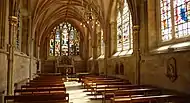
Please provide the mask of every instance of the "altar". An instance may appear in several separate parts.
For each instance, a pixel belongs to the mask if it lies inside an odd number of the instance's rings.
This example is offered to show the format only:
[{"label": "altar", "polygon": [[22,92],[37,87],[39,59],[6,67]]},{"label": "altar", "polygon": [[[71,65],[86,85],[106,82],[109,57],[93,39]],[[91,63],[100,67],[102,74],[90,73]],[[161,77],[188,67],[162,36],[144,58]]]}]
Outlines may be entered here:
[{"label": "altar", "polygon": [[75,74],[74,60],[72,56],[59,56],[61,57],[57,57],[56,68],[55,72],[58,73],[60,73],[64,75],[68,75]]}]

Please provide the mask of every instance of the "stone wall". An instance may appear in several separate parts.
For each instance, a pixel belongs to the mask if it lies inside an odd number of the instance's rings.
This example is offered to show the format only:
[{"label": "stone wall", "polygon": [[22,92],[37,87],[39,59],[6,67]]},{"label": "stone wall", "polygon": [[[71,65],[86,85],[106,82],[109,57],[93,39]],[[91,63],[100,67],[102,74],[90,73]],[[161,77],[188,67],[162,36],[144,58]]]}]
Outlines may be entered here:
[{"label": "stone wall", "polygon": [[[147,56],[142,58],[143,60],[143,62],[141,64],[141,83],[144,84],[150,84],[165,88],[179,91],[181,92],[190,93],[190,87],[189,89],[190,83],[190,59],[188,58],[190,55],[190,53],[186,52],[180,52],[178,53],[163,54],[153,55]],[[176,81],[175,82],[171,82],[167,76],[166,76],[167,60],[172,57],[174,57],[176,60],[176,64],[178,77]]]},{"label": "stone wall", "polygon": [[[26,81],[29,76],[30,70],[29,72],[30,64],[30,58],[27,56],[23,54],[15,54],[14,59],[14,65],[13,69],[14,67],[13,79],[14,83],[19,83],[23,81]],[[0,92],[6,90],[7,84],[7,75],[8,63],[7,56],[6,52],[2,52],[1,54],[0,52],[0,67],[1,65],[0,72]],[[31,74],[32,76],[35,72],[36,74],[36,59],[34,59],[32,65]]]},{"label": "stone wall", "polygon": [[7,81],[7,65],[8,67],[7,58],[7,54],[3,53],[0,53],[0,67],[1,65],[0,70],[0,92],[4,91],[5,89],[6,91]]},{"label": "stone wall", "polygon": [[30,77],[30,75],[33,76],[36,72],[37,68],[36,64],[36,60],[35,58],[32,62],[32,68],[30,71],[30,58],[28,56],[21,54],[23,55],[18,55],[17,53],[14,58],[14,77],[13,75],[14,79],[14,83],[18,83],[23,81]]},{"label": "stone wall", "polygon": [[[186,49],[188,50],[182,50],[175,52],[165,52],[164,53],[154,52],[154,53],[151,51],[157,49],[163,45],[174,44],[177,42],[171,42],[167,44],[161,44],[159,40],[158,42],[160,36],[158,27],[157,22],[158,24],[157,17],[158,17],[156,9],[158,0],[142,0],[141,4],[140,5],[140,36],[140,53],[141,57],[140,64],[140,83],[143,84],[148,84],[159,87],[172,90],[190,94],[190,63],[190,58],[189,60],[190,55],[189,48]],[[135,83],[137,78],[136,73],[137,75],[136,64],[136,58],[135,54],[136,52],[134,48],[134,54],[130,56],[120,57],[114,57],[108,58],[108,75],[113,75],[128,79],[130,82]],[[172,82],[166,75],[167,67],[167,62],[169,58],[171,58],[172,57],[176,59],[177,77],[178,77],[176,81]],[[115,70],[115,66],[118,62],[118,64],[123,63],[124,65],[124,75],[116,75]],[[104,72],[105,72],[104,64],[104,60],[99,60],[99,69],[100,69],[99,73]],[[183,41],[189,41],[186,37]],[[136,42],[134,39],[134,46]],[[112,47],[114,47],[113,44]]]}]

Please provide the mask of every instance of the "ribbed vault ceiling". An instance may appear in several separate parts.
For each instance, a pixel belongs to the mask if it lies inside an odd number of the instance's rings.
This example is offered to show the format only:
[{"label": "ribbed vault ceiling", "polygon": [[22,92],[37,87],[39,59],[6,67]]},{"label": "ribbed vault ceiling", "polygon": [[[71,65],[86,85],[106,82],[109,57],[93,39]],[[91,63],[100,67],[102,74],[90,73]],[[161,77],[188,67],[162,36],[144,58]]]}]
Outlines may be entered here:
[{"label": "ribbed vault ceiling", "polygon": [[[72,24],[76,28],[82,32],[83,32],[83,28],[79,25],[82,21],[86,21],[85,20],[83,17],[83,7],[85,7],[90,4],[93,10],[93,14],[97,15],[98,15],[98,17],[98,20],[101,22],[103,18],[102,16],[103,10],[102,5],[100,5],[102,0],[93,0],[93,3],[91,3],[91,0],[35,0],[31,0],[31,9],[32,7],[31,13],[33,20],[32,25],[33,33],[31,34],[36,34],[39,43],[48,36],[55,26],[56,26],[65,21],[67,21]],[[98,10],[100,10],[100,14],[99,16],[98,14]],[[110,0],[105,0],[108,1]],[[83,1],[83,3],[81,2]]]}]

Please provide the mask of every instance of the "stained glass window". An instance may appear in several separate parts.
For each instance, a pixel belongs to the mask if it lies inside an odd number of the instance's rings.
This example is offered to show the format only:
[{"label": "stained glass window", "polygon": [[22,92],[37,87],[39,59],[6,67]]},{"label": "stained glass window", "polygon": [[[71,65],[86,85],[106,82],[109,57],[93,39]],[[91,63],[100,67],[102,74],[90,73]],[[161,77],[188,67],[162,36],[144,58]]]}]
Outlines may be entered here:
[{"label": "stained glass window", "polygon": [[21,32],[20,34],[21,30],[21,20],[20,15],[21,17],[20,13],[20,9],[18,9],[18,19],[17,28],[16,41],[16,49],[19,50],[20,48],[20,36]]},{"label": "stained glass window", "polygon": [[[72,25],[66,22],[63,23],[59,25],[61,26],[57,27],[58,28],[56,32],[55,39],[55,56],[65,55],[69,56],[67,55],[79,55],[79,44],[80,40],[79,33]],[[52,39],[50,39],[50,56],[53,56],[53,54],[52,54],[54,50],[54,40]]]},{"label": "stained glass window", "polygon": [[103,30],[101,30],[101,55],[104,55],[105,51],[105,45],[103,37]]},{"label": "stained glass window", "polygon": [[56,31],[55,40],[55,56],[60,56],[60,32],[58,31]]},{"label": "stained glass window", "polygon": [[133,48],[132,39],[133,41],[132,32],[132,19],[130,11],[127,3],[126,0],[121,0],[121,2],[118,10],[117,21],[117,51],[130,50]]},{"label": "stained glass window", "polygon": [[54,50],[54,39],[52,37],[50,40],[50,56],[53,56]]},{"label": "stained glass window", "polygon": [[162,41],[167,41],[172,39],[173,38],[180,38],[189,36],[190,30],[190,21],[189,23],[190,17],[190,0],[160,0],[161,16],[161,27]]}]

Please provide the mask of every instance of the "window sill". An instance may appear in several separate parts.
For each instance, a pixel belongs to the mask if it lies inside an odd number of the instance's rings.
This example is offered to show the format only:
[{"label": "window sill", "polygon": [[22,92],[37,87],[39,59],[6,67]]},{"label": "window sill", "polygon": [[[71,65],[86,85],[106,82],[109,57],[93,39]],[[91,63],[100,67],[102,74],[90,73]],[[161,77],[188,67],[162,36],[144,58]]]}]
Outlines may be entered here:
[{"label": "window sill", "polygon": [[115,53],[112,57],[112,58],[123,57],[128,57],[132,55],[133,54],[133,50],[131,49],[129,50],[119,51]]},{"label": "window sill", "polygon": [[88,59],[88,61],[92,61],[93,59],[93,57],[92,57]]},{"label": "window sill", "polygon": [[190,41],[188,42],[186,42],[173,44],[162,46],[151,51],[150,52],[151,54],[155,54],[170,53],[174,52],[189,51],[190,49]]},{"label": "window sill", "polygon": [[0,48],[0,53],[9,54],[9,52],[5,51],[7,50],[1,49]]},{"label": "window sill", "polygon": [[31,58],[25,54],[26,53],[16,51],[15,50],[14,55],[26,58]]},{"label": "window sill", "polygon": [[105,57],[103,53],[102,55],[101,55],[96,59],[99,60],[103,60]]}]

